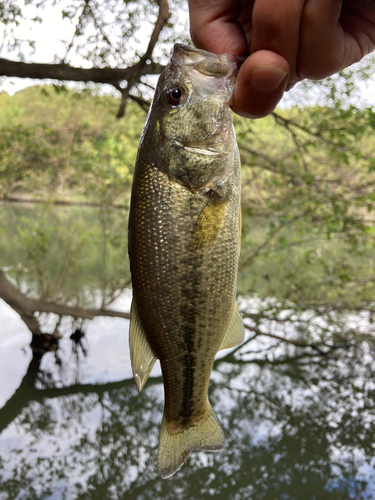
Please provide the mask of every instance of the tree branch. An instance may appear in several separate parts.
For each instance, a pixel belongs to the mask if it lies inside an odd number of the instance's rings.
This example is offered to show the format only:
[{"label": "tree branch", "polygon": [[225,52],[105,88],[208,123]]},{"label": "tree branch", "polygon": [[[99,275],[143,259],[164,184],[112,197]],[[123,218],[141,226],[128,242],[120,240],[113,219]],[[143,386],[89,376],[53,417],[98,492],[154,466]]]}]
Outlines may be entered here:
[{"label": "tree branch", "polygon": [[150,107],[150,102],[147,101],[137,96],[130,94],[128,96],[129,99],[134,101],[135,102],[147,113]]},{"label": "tree branch", "polygon": [[64,57],[61,61],[61,64],[64,64],[71,49],[72,49],[74,41],[80,32],[82,28],[82,22],[88,7],[87,3],[85,3],[85,4],[82,11],[77,23],[75,31],[71,40],[68,46]]},{"label": "tree branch", "polygon": [[171,15],[169,8],[168,0],[158,0],[159,8],[158,18],[157,18],[147,49],[145,53],[142,57],[140,61],[140,65],[142,66],[146,63],[148,59],[151,59],[152,54],[161,32],[167,23]]},{"label": "tree branch", "polygon": [[[35,366],[31,362],[25,375],[19,387],[11,397],[0,410],[0,434],[21,412],[32,401],[42,401],[46,398],[52,399],[58,397],[76,394],[89,394],[94,393],[100,396],[107,391],[115,389],[120,389],[126,386],[130,386],[134,384],[133,379],[127,379],[115,382],[107,382],[103,384],[76,384],[71,386],[67,386],[59,388],[47,388],[40,390],[35,387],[35,383],[38,375],[39,365]],[[156,379],[150,377],[149,382],[154,383]],[[160,383],[159,377],[156,382]]]},{"label": "tree branch", "polygon": [[241,267],[247,266],[251,264],[252,262],[269,243],[274,239],[276,235],[288,225],[292,224],[298,220],[306,216],[310,211],[305,211],[289,220],[281,223],[271,231],[268,237],[264,239],[262,243],[258,245],[252,253],[244,258],[241,263]]},{"label": "tree branch", "polygon": [[63,304],[59,304],[52,302],[47,302],[39,300],[30,299],[20,292],[6,277],[4,272],[0,269],[0,298],[2,299],[20,315],[22,319],[34,335],[42,335],[37,318],[33,315],[37,312],[52,313],[61,316],[71,316],[75,318],[92,319],[97,316],[117,317],[126,319],[130,319],[130,313],[100,308],[101,309],[88,309],[80,307],[75,307]]},{"label": "tree branch", "polygon": [[161,32],[168,21],[171,15],[169,11],[169,7],[168,0],[158,0],[159,8],[158,16],[154,26],[146,52],[140,59],[138,63],[134,66],[135,70],[133,75],[128,79],[128,84],[125,90],[121,90],[122,97],[119,109],[117,114],[117,118],[123,117],[125,113],[126,105],[128,98],[130,98],[130,92],[134,86],[139,82],[142,75],[142,72],[147,64],[147,61],[151,60],[152,54]]},{"label": "tree branch", "polygon": [[26,63],[0,58],[0,76],[39,79],[50,79],[66,81],[72,81],[91,82],[105,84],[115,85],[124,80],[128,81],[138,75],[140,76],[160,74],[164,67],[163,65],[153,62],[147,63],[146,61],[140,68],[139,63],[126,68],[114,68],[108,67],[100,68],[96,67],[87,69],[74,67],[67,64]]},{"label": "tree branch", "polygon": [[4,272],[0,269],[0,297],[13,309],[18,313],[33,335],[42,335],[38,320],[34,316],[35,309],[32,308],[30,303],[31,299],[26,298],[16,287],[9,282],[5,276]]},{"label": "tree branch", "polygon": [[[62,81],[89,82],[112,85],[121,92],[122,98],[117,117],[121,117],[125,114],[126,103],[129,98],[139,103],[143,109],[147,108],[144,101],[130,95],[131,90],[139,83],[142,76],[160,74],[165,67],[152,61],[152,55],[156,44],[171,15],[168,0],[156,0],[159,7],[158,17],[155,22],[153,31],[150,37],[147,49],[136,64],[126,68],[95,67],[88,69],[74,67],[63,62],[59,64],[29,63],[21,62],[0,58],[0,76],[39,79],[49,79]],[[96,28],[100,33],[104,41],[108,46],[112,47],[111,41],[105,33],[103,27],[92,8],[89,0],[84,0],[85,5],[80,17],[72,40],[69,45],[64,60],[72,46],[73,42],[79,31],[85,12],[89,9]],[[126,86],[119,84],[124,81],[128,82]]]}]

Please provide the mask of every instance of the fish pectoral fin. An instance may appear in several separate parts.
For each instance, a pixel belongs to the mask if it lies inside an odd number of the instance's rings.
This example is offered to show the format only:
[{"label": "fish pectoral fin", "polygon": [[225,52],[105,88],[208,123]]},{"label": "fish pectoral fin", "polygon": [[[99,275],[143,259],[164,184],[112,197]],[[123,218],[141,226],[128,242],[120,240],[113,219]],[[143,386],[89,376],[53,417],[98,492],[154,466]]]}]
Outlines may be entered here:
[{"label": "fish pectoral fin", "polygon": [[205,251],[210,249],[215,243],[219,234],[223,222],[226,209],[228,202],[227,198],[220,198],[216,192],[211,190],[209,199],[204,207],[197,220],[194,229],[192,237],[192,249],[196,251]]},{"label": "fish pectoral fin", "polygon": [[224,447],[225,443],[225,439],[223,431],[215,413],[208,401],[207,404],[207,412],[205,417],[201,420],[195,423],[189,425],[177,432],[170,433],[165,416],[164,414],[161,427],[158,457],[158,473],[164,479],[171,477],[184,463],[193,450],[218,451]]},{"label": "fish pectoral fin", "polygon": [[245,331],[242,318],[236,304],[233,309],[232,316],[228,327],[221,345],[219,350],[231,348],[236,346],[243,342],[245,335]]},{"label": "fish pectoral fin", "polygon": [[148,341],[143,327],[140,320],[136,304],[133,297],[131,308],[131,313],[129,331],[129,342],[131,362],[134,379],[139,392],[141,392],[151,372],[157,358],[154,353]]}]

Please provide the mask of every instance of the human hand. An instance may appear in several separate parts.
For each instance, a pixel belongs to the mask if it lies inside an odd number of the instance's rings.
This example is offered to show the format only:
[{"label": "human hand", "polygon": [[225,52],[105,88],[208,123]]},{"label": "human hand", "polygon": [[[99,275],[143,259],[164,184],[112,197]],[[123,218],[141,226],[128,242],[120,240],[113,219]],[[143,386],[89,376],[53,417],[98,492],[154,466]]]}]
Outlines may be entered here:
[{"label": "human hand", "polygon": [[272,112],[287,89],[291,88],[295,83],[306,78],[316,80],[329,76],[360,60],[375,48],[375,0],[188,0],[189,6],[191,39],[197,47],[215,53],[229,53],[239,57],[248,56],[240,68],[234,92],[232,108],[237,114],[251,118],[260,118]]}]

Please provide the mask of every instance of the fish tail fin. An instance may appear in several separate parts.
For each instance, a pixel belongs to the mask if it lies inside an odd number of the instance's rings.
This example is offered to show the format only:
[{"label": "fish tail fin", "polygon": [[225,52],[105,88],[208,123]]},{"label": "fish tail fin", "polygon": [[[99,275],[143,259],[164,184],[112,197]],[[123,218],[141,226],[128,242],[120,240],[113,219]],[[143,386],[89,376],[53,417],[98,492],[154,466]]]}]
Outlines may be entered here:
[{"label": "fish tail fin", "polygon": [[218,451],[224,447],[225,443],[224,433],[216,415],[210,404],[208,402],[208,409],[205,417],[198,422],[194,423],[175,433],[169,431],[165,416],[163,418],[161,427],[158,457],[158,473],[164,479],[171,477],[184,463],[189,455],[193,450]]}]

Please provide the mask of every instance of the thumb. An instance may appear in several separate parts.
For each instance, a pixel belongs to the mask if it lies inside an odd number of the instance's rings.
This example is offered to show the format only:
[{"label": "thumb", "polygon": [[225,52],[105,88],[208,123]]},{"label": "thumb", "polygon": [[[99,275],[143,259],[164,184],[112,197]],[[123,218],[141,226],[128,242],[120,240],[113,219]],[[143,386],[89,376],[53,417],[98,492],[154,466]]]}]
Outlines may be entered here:
[{"label": "thumb", "polygon": [[283,95],[289,80],[290,69],[289,64],[285,58],[273,52],[264,50],[260,50],[252,54],[245,60],[240,69],[238,74],[234,92],[232,108],[235,113],[248,118],[260,118],[266,116],[274,110]]}]

